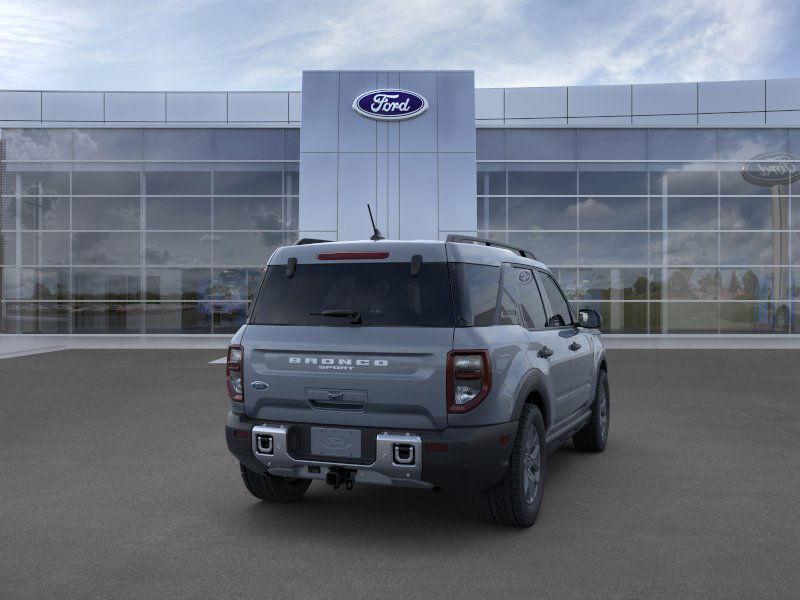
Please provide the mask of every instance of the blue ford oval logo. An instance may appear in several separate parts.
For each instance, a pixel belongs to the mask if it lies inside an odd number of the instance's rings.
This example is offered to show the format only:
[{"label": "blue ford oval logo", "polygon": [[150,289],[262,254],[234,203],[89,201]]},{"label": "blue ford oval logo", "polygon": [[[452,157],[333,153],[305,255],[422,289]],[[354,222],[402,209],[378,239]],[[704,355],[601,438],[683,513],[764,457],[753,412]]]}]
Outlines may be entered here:
[{"label": "blue ford oval logo", "polygon": [[759,155],[748,161],[742,169],[742,176],[750,183],[761,186],[785,185],[800,179],[800,156],[783,152],[772,152]]},{"label": "blue ford oval logo", "polygon": [[397,89],[381,89],[367,92],[362,94],[355,99],[352,106],[355,111],[366,117],[379,120],[391,121],[407,119],[422,114],[428,107],[428,102],[423,96],[409,91]]}]

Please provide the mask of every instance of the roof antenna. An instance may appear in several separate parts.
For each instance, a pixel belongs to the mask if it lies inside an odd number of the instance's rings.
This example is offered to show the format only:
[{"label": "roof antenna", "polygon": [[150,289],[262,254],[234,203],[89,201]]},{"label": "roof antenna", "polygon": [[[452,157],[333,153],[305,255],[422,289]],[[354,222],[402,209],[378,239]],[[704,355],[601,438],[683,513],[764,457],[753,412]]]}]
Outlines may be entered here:
[{"label": "roof antenna", "polygon": [[370,240],[375,241],[386,239],[380,232],[376,226],[369,202],[367,206],[374,233],[370,238]]}]

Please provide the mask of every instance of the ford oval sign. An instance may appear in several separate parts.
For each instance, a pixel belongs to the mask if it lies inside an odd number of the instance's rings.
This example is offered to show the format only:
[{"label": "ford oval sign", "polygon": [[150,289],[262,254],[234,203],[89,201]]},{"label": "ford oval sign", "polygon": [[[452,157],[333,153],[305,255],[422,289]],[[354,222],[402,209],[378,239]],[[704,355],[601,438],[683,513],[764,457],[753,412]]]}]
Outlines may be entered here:
[{"label": "ford oval sign", "polygon": [[423,96],[409,91],[397,89],[381,89],[367,92],[362,94],[355,99],[352,106],[355,111],[366,117],[378,120],[391,121],[403,120],[417,116],[426,111],[428,107],[428,102]]},{"label": "ford oval sign", "polygon": [[761,186],[769,186],[787,184],[796,181],[800,178],[800,157],[796,155],[782,152],[773,152],[759,155],[748,161],[742,168],[742,176],[750,183]]}]

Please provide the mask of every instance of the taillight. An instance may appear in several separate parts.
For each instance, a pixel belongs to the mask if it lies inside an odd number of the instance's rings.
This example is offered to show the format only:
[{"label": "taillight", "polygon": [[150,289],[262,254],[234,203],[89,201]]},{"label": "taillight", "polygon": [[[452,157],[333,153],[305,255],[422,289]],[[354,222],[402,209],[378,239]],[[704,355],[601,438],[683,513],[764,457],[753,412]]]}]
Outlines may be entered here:
[{"label": "taillight", "polygon": [[244,352],[242,346],[238,345],[230,345],[228,349],[226,373],[228,393],[232,400],[238,402],[243,402],[243,358]]},{"label": "taillight", "polygon": [[448,413],[462,413],[470,411],[483,401],[488,394],[491,386],[491,373],[489,355],[486,350],[457,350],[448,353],[447,370],[447,397]]}]

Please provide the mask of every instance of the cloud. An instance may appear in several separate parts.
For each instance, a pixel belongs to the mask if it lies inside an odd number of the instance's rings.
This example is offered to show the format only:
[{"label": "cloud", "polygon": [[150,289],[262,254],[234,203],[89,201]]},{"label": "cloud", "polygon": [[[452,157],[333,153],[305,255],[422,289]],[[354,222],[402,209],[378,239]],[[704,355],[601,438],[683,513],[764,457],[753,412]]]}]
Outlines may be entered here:
[{"label": "cloud", "polygon": [[565,0],[558,2],[511,0],[463,0],[459,1],[387,0],[324,2],[317,0],[275,2],[192,0],[168,1],[142,0],[135,4],[85,2],[60,3],[8,0],[0,7],[0,87],[131,89],[299,89],[302,69],[475,69],[479,87],[710,80],[794,76],[797,48],[793,33],[800,24],[800,6],[787,0],[661,0],[657,3],[640,1]]}]

